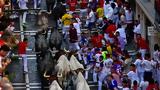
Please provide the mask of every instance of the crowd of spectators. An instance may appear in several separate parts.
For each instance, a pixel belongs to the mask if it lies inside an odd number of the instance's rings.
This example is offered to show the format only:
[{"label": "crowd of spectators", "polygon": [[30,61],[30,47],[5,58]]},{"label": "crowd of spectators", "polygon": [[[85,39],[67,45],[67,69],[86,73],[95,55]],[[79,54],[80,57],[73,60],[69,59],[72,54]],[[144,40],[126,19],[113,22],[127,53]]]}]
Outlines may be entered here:
[{"label": "crowd of spectators", "polygon": [[[61,19],[62,23],[62,31],[65,39],[68,39],[69,50],[73,51],[77,51],[78,56],[78,60],[87,68],[84,74],[85,79],[88,80],[88,73],[92,73],[93,77],[92,76],[93,82],[98,82],[98,90],[102,90],[103,83],[105,87],[111,90],[117,90],[120,88],[124,90],[150,90],[155,89],[153,90],[158,90],[160,83],[158,75],[159,71],[159,64],[160,54],[159,47],[156,43],[155,47],[155,51],[152,59],[148,44],[146,40],[141,36],[141,30],[140,19],[139,21],[140,16],[136,19],[134,19],[134,12],[130,6],[130,3],[126,0],[81,0],[78,3],[77,0],[67,0],[67,6],[70,10],[64,14]],[[137,46],[133,49],[137,51],[136,58],[132,58],[126,45],[135,45]],[[80,13],[77,13],[77,8],[80,8]],[[82,30],[86,27],[86,31]]]}]

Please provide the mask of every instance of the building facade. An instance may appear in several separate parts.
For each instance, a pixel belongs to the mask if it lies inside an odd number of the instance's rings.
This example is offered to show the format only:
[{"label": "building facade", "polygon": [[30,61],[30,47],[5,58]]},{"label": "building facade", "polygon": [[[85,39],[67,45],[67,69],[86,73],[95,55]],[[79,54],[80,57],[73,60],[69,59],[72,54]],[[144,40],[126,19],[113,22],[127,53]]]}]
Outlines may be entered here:
[{"label": "building facade", "polygon": [[160,46],[160,25],[159,27],[160,23],[160,7],[159,9],[160,4],[160,0],[135,0],[136,7],[135,10],[136,14],[135,12],[135,18],[139,18],[137,17],[140,16],[141,29],[142,37],[144,37],[148,42],[150,47],[150,51],[153,56],[154,46],[154,44],[159,44]]}]

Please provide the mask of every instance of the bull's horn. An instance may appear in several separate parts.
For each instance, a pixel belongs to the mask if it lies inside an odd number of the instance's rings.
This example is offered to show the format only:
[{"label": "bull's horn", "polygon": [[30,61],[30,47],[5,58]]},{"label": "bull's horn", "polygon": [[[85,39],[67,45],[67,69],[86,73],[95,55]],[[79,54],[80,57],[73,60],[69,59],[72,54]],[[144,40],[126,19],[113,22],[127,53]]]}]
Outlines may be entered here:
[{"label": "bull's horn", "polygon": [[47,71],[45,71],[43,76],[46,78],[49,78],[50,76],[51,75],[46,75]]},{"label": "bull's horn", "polygon": [[64,51],[68,53],[71,51],[67,50],[66,50],[64,47]]}]

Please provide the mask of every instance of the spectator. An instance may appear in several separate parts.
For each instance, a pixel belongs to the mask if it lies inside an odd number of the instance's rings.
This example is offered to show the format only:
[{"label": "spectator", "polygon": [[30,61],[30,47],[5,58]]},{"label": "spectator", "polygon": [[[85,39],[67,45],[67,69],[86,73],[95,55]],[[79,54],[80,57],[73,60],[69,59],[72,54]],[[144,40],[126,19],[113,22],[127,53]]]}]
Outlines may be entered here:
[{"label": "spectator", "polygon": [[75,12],[77,3],[77,0],[67,0],[67,4],[69,5],[69,13],[71,14]]},{"label": "spectator", "polygon": [[121,49],[122,52],[125,48],[126,43],[125,38],[121,37],[119,32],[117,30],[116,34],[117,40],[118,38],[118,44],[120,45],[118,45]]},{"label": "spectator", "polygon": [[127,80],[123,80],[122,83],[123,87],[122,90],[130,90],[128,81]]},{"label": "spectator", "polygon": [[0,19],[3,15],[3,9],[5,4],[4,0],[0,0]]},{"label": "spectator", "polygon": [[[2,90],[14,90],[13,86],[12,85],[9,81],[8,78],[4,77],[0,82],[0,87],[1,85]],[[0,90],[1,90],[1,89],[0,88]]]},{"label": "spectator", "polygon": [[158,44],[155,44],[154,47],[153,57],[155,61],[158,61],[156,62],[160,63],[160,49]]},{"label": "spectator", "polygon": [[101,48],[102,46],[102,42],[101,42],[103,38],[103,36],[98,34],[98,32],[94,32],[92,38],[91,39],[93,47]]},{"label": "spectator", "polygon": [[[62,17],[63,26],[62,29],[62,34],[65,35],[67,34],[70,28],[71,20],[73,18],[72,15],[71,15],[67,13],[65,13]],[[66,38],[65,36],[64,38]]]},{"label": "spectator", "polygon": [[27,65],[28,67],[27,62],[26,50],[28,45],[28,39],[26,38],[24,38],[23,41],[19,42],[18,45],[18,54],[22,57],[23,63],[23,68],[24,66],[23,70],[24,68],[24,73],[27,73],[28,71]]},{"label": "spectator", "polygon": [[132,89],[135,90],[139,90],[138,82],[136,80],[135,82],[134,80]]},{"label": "spectator", "polygon": [[133,13],[129,5],[126,7],[125,14],[126,18],[126,22],[127,24],[131,24],[133,21]]},{"label": "spectator", "polygon": [[142,35],[138,34],[137,37],[137,44],[139,51],[141,54],[142,59],[144,59],[146,53],[149,48],[147,43],[145,39],[140,36]]},{"label": "spectator", "polygon": [[117,81],[112,77],[114,76],[110,75],[108,76],[109,84],[108,82],[109,88],[111,90],[118,90],[118,86]]},{"label": "spectator", "polygon": [[149,83],[150,82],[148,82],[146,77],[144,77],[144,81],[141,81],[140,85],[138,86],[142,89],[140,90],[146,90],[147,86],[148,88]]},{"label": "spectator", "polygon": [[119,28],[115,31],[118,32],[119,32],[121,37],[125,39],[123,40],[127,43],[126,35],[125,28],[119,25]]},{"label": "spectator", "polygon": [[72,23],[70,26],[69,34],[70,44],[70,50],[76,51],[74,50],[79,50],[80,48],[78,44],[78,38],[77,31],[73,25]]},{"label": "spectator", "polygon": [[94,13],[92,9],[89,8],[88,11],[89,13],[87,17],[88,21],[88,29],[91,31],[93,28],[95,24],[96,18]]},{"label": "spectator", "polygon": [[158,89],[153,78],[152,77],[149,81],[149,84],[147,88],[145,89],[148,90],[158,90]]},{"label": "spectator", "polygon": [[160,87],[160,63],[158,63],[156,70],[157,74],[156,72],[156,79],[158,80],[156,80],[158,83],[159,89]]},{"label": "spectator", "polygon": [[[98,24],[102,23],[104,15],[104,11],[102,7],[98,6],[97,11],[96,9],[96,14],[98,19],[97,22]],[[102,1],[104,0],[100,0]]]},{"label": "spectator", "polygon": [[6,67],[9,63],[5,62],[7,63],[4,62],[6,56],[10,50],[10,48],[6,45],[5,44],[1,46],[0,49],[0,79],[2,79],[3,75],[3,71],[4,71]]},{"label": "spectator", "polygon": [[84,18],[85,19],[87,15],[87,6],[88,2],[87,1],[89,0],[81,0],[80,5],[80,15],[81,19]]},{"label": "spectator", "polygon": [[145,71],[144,72],[144,78],[148,79],[147,80],[147,81],[151,80],[153,75],[152,76],[153,65],[150,55],[151,54],[145,54],[145,60],[143,60],[142,65]]},{"label": "spectator", "polygon": [[102,90],[102,85],[105,79],[108,74],[109,73],[105,73],[109,70],[107,70],[105,65],[104,64],[103,60],[103,56],[100,56],[99,59],[100,62],[96,64],[98,76],[98,90]]},{"label": "spectator", "polygon": [[139,83],[139,80],[138,75],[136,71],[136,66],[133,64],[130,65],[130,70],[127,74],[127,75],[131,81],[132,82],[132,86],[133,86],[133,82],[136,81]]},{"label": "spectator", "polygon": [[78,40],[79,42],[81,38],[81,27],[77,20],[76,19],[75,17],[73,20],[73,25],[77,32]]},{"label": "spectator", "polygon": [[[18,0],[18,4],[20,9],[28,9],[27,5],[28,1],[29,0]],[[26,20],[27,12],[26,10],[24,13],[23,11],[23,22],[22,22],[24,26],[26,24]]]},{"label": "spectator", "polygon": [[113,9],[109,3],[109,0],[107,0],[105,1],[104,10],[104,14],[107,19],[112,20],[113,10]]},{"label": "spectator", "polygon": [[136,56],[136,61],[133,63],[136,65],[137,69],[138,76],[140,80],[139,82],[143,81],[144,79],[143,80],[144,72],[144,68],[142,66],[142,61],[143,63],[141,56],[140,52],[139,54],[138,52]]}]

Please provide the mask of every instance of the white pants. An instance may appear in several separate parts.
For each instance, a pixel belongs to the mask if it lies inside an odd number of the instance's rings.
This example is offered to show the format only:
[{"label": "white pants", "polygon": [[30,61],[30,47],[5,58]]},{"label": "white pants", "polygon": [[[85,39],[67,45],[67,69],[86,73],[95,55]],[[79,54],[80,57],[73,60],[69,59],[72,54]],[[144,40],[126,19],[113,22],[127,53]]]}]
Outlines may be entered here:
[{"label": "white pants", "polygon": [[23,64],[23,68],[24,66],[23,70],[24,68],[24,72],[28,72],[28,69],[27,58],[26,54],[20,54],[21,58],[22,56]]},{"label": "white pants", "polygon": [[93,74],[93,82],[97,82],[97,73],[94,69]]},{"label": "white pants", "polygon": [[[66,35],[69,33],[70,26],[68,24],[67,26],[63,26],[62,31],[63,34]],[[65,38],[65,37],[64,36],[64,38]]]},{"label": "white pants", "polygon": [[136,72],[138,73],[139,81],[140,82],[144,80],[143,78],[144,76],[144,72]]},{"label": "white pants", "polygon": [[23,15],[23,23],[26,23],[26,20],[27,12],[24,12]]},{"label": "white pants", "polygon": [[104,82],[107,75],[106,73],[99,73],[98,76],[99,79],[98,84],[98,90],[102,90],[102,88],[103,80]]},{"label": "white pants", "polygon": [[34,0],[34,9],[36,9],[38,4],[38,0]]},{"label": "white pants", "polygon": [[148,50],[144,49],[140,49],[139,51],[141,54],[142,59],[146,58],[145,57],[146,51]]}]

